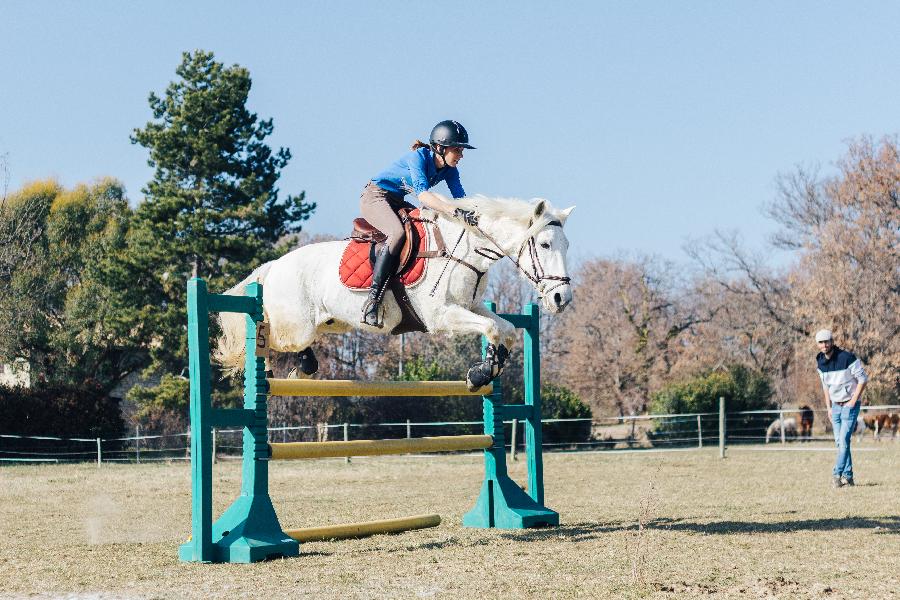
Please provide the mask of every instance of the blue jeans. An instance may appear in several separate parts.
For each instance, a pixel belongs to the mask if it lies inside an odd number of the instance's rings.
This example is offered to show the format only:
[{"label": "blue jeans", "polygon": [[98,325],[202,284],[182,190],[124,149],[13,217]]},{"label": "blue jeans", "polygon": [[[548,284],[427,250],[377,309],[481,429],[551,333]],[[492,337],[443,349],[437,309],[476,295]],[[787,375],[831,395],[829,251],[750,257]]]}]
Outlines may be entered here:
[{"label": "blue jeans", "polygon": [[849,479],[853,478],[852,461],[850,447],[852,435],[856,428],[857,420],[860,410],[860,402],[858,400],[854,407],[833,403],[831,409],[831,416],[834,435],[838,450],[837,457],[833,472],[833,476],[842,476]]}]

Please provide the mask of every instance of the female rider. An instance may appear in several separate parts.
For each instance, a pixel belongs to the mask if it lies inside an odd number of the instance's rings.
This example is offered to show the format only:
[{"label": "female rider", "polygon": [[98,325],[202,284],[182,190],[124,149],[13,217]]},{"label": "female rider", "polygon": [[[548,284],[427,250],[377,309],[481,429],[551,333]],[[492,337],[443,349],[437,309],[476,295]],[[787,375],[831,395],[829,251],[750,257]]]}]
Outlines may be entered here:
[{"label": "female rider", "polygon": [[381,328],[380,305],[389,281],[396,270],[405,235],[403,226],[397,214],[398,209],[407,205],[404,199],[405,193],[415,193],[420,203],[424,206],[445,214],[454,214],[472,225],[476,224],[475,214],[455,207],[441,196],[427,190],[445,180],[453,198],[461,198],[465,196],[457,168],[465,149],[475,149],[469,143],[467,131],[459,122],[446,120],[437,124],[432,130],[429,144],[416,140],[410,151],[371,180],[363,190],[360,203],[362,216],[372,225],[383,233],[387,238],[376,257],[369,296],[363,308],[361,323]]}]

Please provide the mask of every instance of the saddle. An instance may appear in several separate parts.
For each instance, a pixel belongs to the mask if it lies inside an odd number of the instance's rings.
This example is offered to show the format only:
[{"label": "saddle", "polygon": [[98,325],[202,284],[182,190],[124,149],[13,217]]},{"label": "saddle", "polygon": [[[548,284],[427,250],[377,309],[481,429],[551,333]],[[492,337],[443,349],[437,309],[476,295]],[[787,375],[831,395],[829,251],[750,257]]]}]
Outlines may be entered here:
[{"label": "saddle", "polygon": [[[402,208],[398,210],[398,215],[404,228],[404,242],[399,254],[399,259],[396,274],[404,274],[410,272],[414,267],[413,263],[420,251],[427,251],[427,236],[418,208]],[[374,265],[375,256],[378,250],[386,240],[386,235],[373,226],[365,219],[360,217],[353,220],[354,229],[350,236],[350,241],[367,244],[369,249],[370,267]],[[418,280],[424,270],[424,259],[421,269],[410,277],[405,278],[404,285],[412,285]],[[368,288],[371,283],[371,268],[369,272],[369,285],[363,286]]]},{"label": "saddle", "polygon": [[[411,206],[398,209],[398,215],[406,233],[396,274],[390,279],[389,286],[397,301],[402,313],[402,320],[390,333],[395,334],[417,331],[427,332],[427,328],[410,303],[406,289],[420,283],[424,278],[428,258],[434,258],[441,254],[437,251],[428,251],[428,243],[429,239],[425,225],[428,221],[421,218],[419,210]],[[341,282],[349,289],[359,291],[367,290],[371,287],[373,266],[377,250],[386,241],[386,235],[362,218],[358,218],[353,221],[354,227],[340,262],[339,273]]]}]

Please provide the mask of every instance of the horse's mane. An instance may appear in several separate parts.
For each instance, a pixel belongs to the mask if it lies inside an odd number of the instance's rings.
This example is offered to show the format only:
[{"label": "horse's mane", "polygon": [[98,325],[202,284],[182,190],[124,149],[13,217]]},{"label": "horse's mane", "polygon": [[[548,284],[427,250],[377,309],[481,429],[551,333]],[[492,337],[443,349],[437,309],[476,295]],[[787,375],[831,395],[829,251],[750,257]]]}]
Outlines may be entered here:
[{"label": "horse's mane", "polygon": [[[474,210],[477,214],[492,218],[506,218],[525,223],[530,220],[537,205],[542,199],[536,198],[528,201],[516,198],[488,197],[481,194],[452,200],[454,204],[466,210]],[[544,200],[548,210],[555,210],[548,201]]]},{"label": "horse's mane", "polygon": [[[561,220],[559,210],[548,201],[540,198],[526,200],[515,198],[491,197],[480,195],[469,196],[469,197],[454,199],[454,203],[464,209],[474,211],[477,215],[486,217],[490,219],[508,219],[520,224],[525,228],[515,245],[518,245],[534,235],[554,220]],[[540,218],[532,222],[536,207],[540,202],[544,202],[545,208]]]}]

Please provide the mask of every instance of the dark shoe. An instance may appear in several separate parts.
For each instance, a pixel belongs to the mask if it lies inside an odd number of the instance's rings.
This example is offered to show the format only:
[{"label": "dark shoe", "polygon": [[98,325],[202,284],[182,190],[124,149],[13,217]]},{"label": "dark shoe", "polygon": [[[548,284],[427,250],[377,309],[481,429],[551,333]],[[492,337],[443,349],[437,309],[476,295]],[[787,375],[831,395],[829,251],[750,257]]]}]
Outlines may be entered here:
[{"label": "dark shoe", "polygon": [[372,284],[369,295],[363,307],[361,323],[379,328],[383,327],[381,316],[381,302],[389,281],[396,269],[398,257],[390,253],[384,245],[378,252],[373,269]]},{"label": "dark shoe", "polygon": [[832,479],[832,486],[837,489],[841,487],[845,484],[840,476],[833,476]]},{"label": "dark shoe", "polygon": [[853,477],[847,477],[843,476],[839,479],[841,480],[841,484],[845,486],[851,486],[851,487],[855,486],[855,483]]}]

